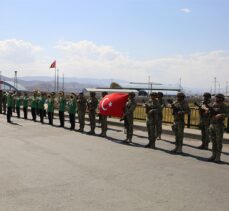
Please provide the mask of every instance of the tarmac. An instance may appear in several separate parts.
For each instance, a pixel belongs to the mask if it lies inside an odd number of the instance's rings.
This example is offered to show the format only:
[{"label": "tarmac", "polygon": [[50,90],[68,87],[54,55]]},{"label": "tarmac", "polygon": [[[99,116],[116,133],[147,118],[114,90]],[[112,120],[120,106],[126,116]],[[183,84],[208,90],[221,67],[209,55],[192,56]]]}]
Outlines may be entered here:
[{"label": "tarmac", "polygon": [[[40,210],[44,211],[49,210],[112,210],[116,211],[139,210],[149,211],[154,210],[186,210],[229,211],[229,144],[224,144],[221,164],[207,162],[207,158],[211,156],[211,150],[199,150],[200,141],[196,137],[195,132],[198,136],[199,131],[195,129],[193,138],[186,136],[184,140],[183,155],[170,154],[170,150],[174,148],[174,136],[166,132],[165,128],[169,131],[170,127],[165,125],[164,130],[163,139],[156,142],[157,150],[143,148],[147,142],[147,132],[143,129],[144,123],[139,124],[139,130],[134,130],[133,144],[124,144],[125,135],[119,121],[110,119],[114,124],[110,124],[107,139],[99,136],[93,136],[69,130],[70,125],[66,120],[66,128],[58,128],[59,123],[56,118],[54,122],[55,126],[16,118],[12,118],[13,124],[6,123],[5,115],[0,115],[0,130],[1,134],[0,143],[0,210],[24,210],[33,211]],[[193,134],[191,129],[186,130],[186,134]],[[100,128],[96,128],[96,133],[100,134]],[[84,131],[89,131],[88,124]],[[76,129],[80,128],[77,122]],[[224,134],[227,140],[228,134]]]}]

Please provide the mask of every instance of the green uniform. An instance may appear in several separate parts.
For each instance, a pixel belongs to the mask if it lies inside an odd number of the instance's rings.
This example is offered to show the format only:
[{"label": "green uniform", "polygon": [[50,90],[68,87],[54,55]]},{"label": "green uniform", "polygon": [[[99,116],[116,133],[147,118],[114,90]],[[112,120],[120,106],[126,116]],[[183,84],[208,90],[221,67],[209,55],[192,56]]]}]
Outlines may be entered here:
[{"label": "green uniform", "polygon": [[64,127],[65,118],[64,114],[66,105],[66,100],[64,96],[60,96],[62,97],[59,97],[59,114],[60,126],[63,127]]},{"label": "green uniform", "polygon": [[3,102],[2,104],[3,98],[3,93],[1,89],[0,92],[0,114],[2,114],[2,106]]},{"label": "green uniform", "polygon": [[24,96],[23,101],[23,108],[28,108],[28,97],[26,96]]},{"label": "green uniform", "polygon": [[96,112],[98,104],[98,99],[95,97],[90,97],[87,102],[88,109],[89,115],[90,125],[91,129],[90,133],[93,134],[95,133],[96,121]]},{"label": "green uniform", "polygon": [[53,121],[54,111],[54,98],[52,97],[50,98],[48,98],[47,102],[48,106],[48,110],[47,108],[49,123],[51,125],[53,125]]},{"label": "green uniform", "polygon": [[13,106],[13,102],[14,100],[12,95],[10,94],[8,94],[7,97],[7,122],[11,122],[12,110]]},{"label": "green uniform", "polygon": [[78,114],[79,124],[80,128],[79,131],[83,132],[85,124],[85,120],[86,106],[86,102],[87,102],[85,98],[86,97],[81,97],[77,99]]},{"label": "green uniform", "polygon": [[3,109],[3,113],[6,114],[6,110],[7,100],[7,94],[6,91],[3,95],[2,101]]},{"label": "green uniform", "polygon": [[37,109],[37,98],[35,94],[34,95],[31,100],[31,112],[33,120],[34,121],[36,121]]},{"label": "green uniform", "polygon": [[[221,154],[222,150],[222,145],[224,129],[224,118],[228,116],[228,110],[225,104],[224,103],[218,104],[220,103],[214,103],[212,106],[212,111],[210,111],[210,117],[211,115],[210,122],[209,132],[211,143],[212,141],[212,160],[219,161],[220,161]],[[223,116],[223,118],[218,120],[214,117],[218,114],[222,114]]]},{"label": "green uniform", "polygon": [[174,122],[172,127],[173,131],[175,134],[175,146],[174,152],[180,153],[182,152],[183,140],[184,131],[185,121],[184,123],[185,114],[186,114],[190,113],[190,109],[187,102],[183,100],[183,101],[180,102],[176,101],[172,106],[173,110]]},{"label": "green uniform", "polygon": [[45,98],[41,96],[42,97],[38,97],[37,101],[38,105],[38,109],[43,111],[44,109]]},{"label": "green uniform", "polygon": [[135,108],[136,108],[137,104],[135,100],[136,99],[131,99],[131,100],[129,99],[126,104],[125,106],[124,115],[125,126],[127,131],[127,140],[132,141],[133,131],[133,122],[134,116],[133,116]]},{"label": "green uniform", "polygon": [[155,148],[155,144],[157,135],[157,125],[159,116],[158,115],[160,111],[160,105],[158,101],[156,100],[154,100],[154,101],[150,99],[148,103],[146,105],[147,121],[146,120],[148,133],[149,144],[146,146],[153,148]]}]

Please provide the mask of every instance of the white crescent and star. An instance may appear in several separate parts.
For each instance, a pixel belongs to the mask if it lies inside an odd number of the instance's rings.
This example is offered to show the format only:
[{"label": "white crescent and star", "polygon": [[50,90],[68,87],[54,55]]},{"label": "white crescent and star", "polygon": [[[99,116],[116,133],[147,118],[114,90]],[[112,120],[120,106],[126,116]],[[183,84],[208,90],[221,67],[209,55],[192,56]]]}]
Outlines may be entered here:
[{"label": "white crescent and star", "polygon": [[[108,100],[110,99],[108,97],[104,99],[101,104],[102,109],[105,111],[108,109],[106,108],[104,108],[104,103]],[[112,106],[112,102],[109,102],[108,105],[110,108]]]}]

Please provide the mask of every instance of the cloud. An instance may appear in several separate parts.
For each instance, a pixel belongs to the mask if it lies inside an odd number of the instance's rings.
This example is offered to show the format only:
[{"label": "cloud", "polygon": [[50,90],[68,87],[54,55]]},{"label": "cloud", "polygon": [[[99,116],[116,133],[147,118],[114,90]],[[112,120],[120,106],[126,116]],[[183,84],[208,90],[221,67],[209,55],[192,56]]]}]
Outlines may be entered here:
[{"label": "cloud", "polygon": [[128,55],[118,51],[111,46],[103,45],[98,45],[90,41],[85,40],[77,42],[65,41],[58,41],[54,47],[52,52],[55,57],[48,55],[49,49],[43,49],[43,48],[25,41],[13,40],[15,41],[0,41],[0,63],[3,74],[12,75],[16,67],[19,72],[19,76],[32,75],[42,75],[53,76],[54,72],[48,67],[55,58],[57,61],[57,65],[61,72],[64,72],[66,77],[80,77],[120,79],[131,81],[146,82],[149,75],[154,82],[159,82],[167,84],[171,84],[178,83],[179,78],[182,78],[182,85],[195,88],[210,87],[215,76],[222,84],[226,83],[226,79],[229,78],[229,51],[225,51],[219,50],[207,52],[198,52],[188,55],[179,55],[171,57],[167,57],[156,59],[143,60],[130,58]]},{"label": "cloud", "polygon": [[190,13],[192,11],[188,8],[181,8],[180,11],[184,13]]}]

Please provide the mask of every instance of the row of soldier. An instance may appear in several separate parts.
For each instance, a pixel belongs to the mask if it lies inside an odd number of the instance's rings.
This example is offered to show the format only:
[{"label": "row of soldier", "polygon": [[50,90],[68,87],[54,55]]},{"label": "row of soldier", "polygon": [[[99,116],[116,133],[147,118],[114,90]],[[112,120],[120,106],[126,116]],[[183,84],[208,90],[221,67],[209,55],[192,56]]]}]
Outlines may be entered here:
[{"label": "row of soldier", "polygon": [[[25,92],[23,97],[15,93],[9,92],[4,94],[5,98],[3,101],[3,109],[5,114],[7,106],[7,121],[11,123],[12,110],[15,104],[16,106],[17,116],[20,117],[20,108],[22,104],[25,119],[27,119],[28,106],[31,106],[32,119],[35,121],[38,113],[42,124],[44,121],[44,117],[47,108],[49,124],[53,126],[54,104],[58,103],[59,113],[60,127],[64,127],[65,117],[64,112],[67,110],[69,114],[69,118],[71,126],[71,130],[75,130],[75,119],[76,113],[78,114],[79,126],[79,133],[84,131],[85,118],[86,110],[88,110],[90,125],[90,129],[89,134],[95,135],[96,120],[98,101],[94,92],[91,92],[89,99],[85,98],[82,92],[77,96],[72,92],[68,101],[63,92],[58,93],[58,99],[55,103],[55,93],[53,93],[46,95],[46,93],[34,92],[32,97],[29,98]],[[172,128],[175,135],[175,148],[171,151],[178,154],[182,153],[185,122],[185,115],[190,113],[190,109],[185,97],[184,93],[177,93],[175,102],[169,101],[166,104],[163,98],[163,93],[153,93],[150,94],[148,102],[143,105],[145,108],[147,116],[146,122],[149,142],[145,147],[154,149],[156,148],[155,144],[157,139],[161,139],[162,128],[163,110],[165,106],[171,107],[173,111],[174,121]],[[224,96],[221,94],[216,95],[215,102],[211,102],[211,93],[206,93],[203,95],[204,99],[200,104],[195,104],[199,108],[202,137],[202,143],[199,149],[208,149],[209,142],[212,141],[212,156],[207,160],[211,161],[220,162],[220,158],[222,149],[222,143],[224,128],[224,120],[228,115],[227,108],[224,102]],[[125,143],[132,143],[133,129],[134,111],[137,105],[134,93],[129,93],[129,98],[126,104],[123,117],[126,134]],[[99,120],[101,124],[101,136],[106,138],[107,126],[107,116],[99,114]],[[103,91],[102,98],[108,93],[104,92]]]}]

